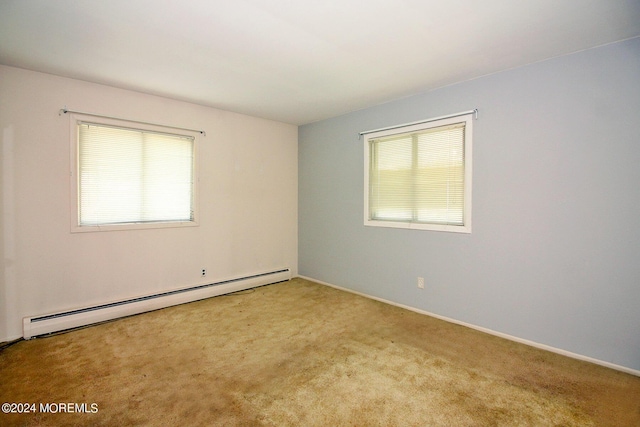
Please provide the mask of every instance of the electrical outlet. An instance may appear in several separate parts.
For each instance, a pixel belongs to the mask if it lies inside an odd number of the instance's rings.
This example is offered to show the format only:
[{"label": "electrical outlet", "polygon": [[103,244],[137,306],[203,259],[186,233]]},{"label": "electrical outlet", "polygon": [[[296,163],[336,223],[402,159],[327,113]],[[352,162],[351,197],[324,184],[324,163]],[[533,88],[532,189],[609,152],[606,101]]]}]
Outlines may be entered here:
[{"label": "electrical outlet", "polygon": [[417,280],[417,287],[421,289],[424,289],[425,284],[424,282],[424,278],[422,277],[418,277]]},{"label": "electrical outlet", "polygon": [[206,269],[202,269],[201,272],[201,274],[203,277],[206,276]]}]

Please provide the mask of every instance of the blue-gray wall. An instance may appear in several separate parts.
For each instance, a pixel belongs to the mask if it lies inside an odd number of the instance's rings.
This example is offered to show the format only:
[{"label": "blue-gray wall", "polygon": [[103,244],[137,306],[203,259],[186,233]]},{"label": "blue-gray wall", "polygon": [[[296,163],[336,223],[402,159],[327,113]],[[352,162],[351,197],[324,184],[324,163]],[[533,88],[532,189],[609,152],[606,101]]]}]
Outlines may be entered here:
[{"label": "blue-gray wall", "polygon": [[[640,370],[640,37],[476,79],[301,127],[299,131],[299,274],[384,299],[632,369]],[[368,227],[363,226],[363,144],[357,132],[473,109],[479,108],[479,119],[474,121],[473,188],[473,233],[466,234]],[[425,276],[426,290],[416,288],[416,277]]]}]

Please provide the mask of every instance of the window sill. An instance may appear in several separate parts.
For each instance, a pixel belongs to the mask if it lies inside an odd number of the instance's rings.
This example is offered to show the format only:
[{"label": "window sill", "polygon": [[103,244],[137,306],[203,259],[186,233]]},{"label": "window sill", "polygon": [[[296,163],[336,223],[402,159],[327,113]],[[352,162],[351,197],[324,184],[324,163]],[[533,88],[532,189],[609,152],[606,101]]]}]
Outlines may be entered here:
[{"label": "window sill", "polygon": [[150,229],[173,228],[192,227],[199,226],[199,223],[195,221],[176,221],[174,222],[160,222],[138,223],[114,224],[90,226],[86,226],[72,225],[71,230],[72,233],[100,232],[113,231],[122,231],[129,230]]},{"label": "window sill", "polygon": [[416,230],[437,231],[471,234],[471,224],[463,225],[464,226],[441,224],[433,224],[410,222],[381,221],[375,220],[365,220],[364,225],[367,226],[391,228],[396,228]]}]

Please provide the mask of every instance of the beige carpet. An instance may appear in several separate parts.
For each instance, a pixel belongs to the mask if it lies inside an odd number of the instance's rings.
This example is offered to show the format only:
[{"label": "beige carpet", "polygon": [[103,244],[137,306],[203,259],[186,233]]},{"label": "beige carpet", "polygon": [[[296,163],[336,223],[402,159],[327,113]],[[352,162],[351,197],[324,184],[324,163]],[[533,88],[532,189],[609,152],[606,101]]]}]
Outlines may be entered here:
[{"label": "beige carpet", "polygon": [[[36,403],[35,414],[0,414],[0,425],[87,425],[126,426],[130,425],[285,426],[640,426],[640,378],[532,348],[307,281],[298,279],[230,296],[224,296],[136,316],[51,337],[22,342],[0,351],[0,402]],[[49,404],[49,412],[41,412],[41,404]],[[86,412],[60,413],[70,408]]]}]

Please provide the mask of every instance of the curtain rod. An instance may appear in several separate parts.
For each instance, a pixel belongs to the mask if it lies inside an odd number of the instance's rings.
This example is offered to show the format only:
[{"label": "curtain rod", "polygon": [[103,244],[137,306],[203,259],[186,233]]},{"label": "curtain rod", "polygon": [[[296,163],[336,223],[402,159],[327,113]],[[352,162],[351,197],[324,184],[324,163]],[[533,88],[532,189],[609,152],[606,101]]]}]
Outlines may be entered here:
[{"label": "curtain rod", "polygon": [[372,133],[380,131],[389,130],[403,127],[413,125],[421,124],[439,120],[461,116],[470,114],[474,114],[476,121],[478,117],[478,109],[473,109],[475,110],[471,110],[454,114],[447,115],[414,122],[391,126],[372,130],[365,131],[359,132],[359,138],[363,135]]},{"label": "curtain rod", "polygon": [[70,110],[65,107],[59,110],[59,117],[63,114],[72,113],[82,114],[84,115],[109,119],[119,120],[128,122],[133,123],[149,125],[158,126],[171,129],[181,130],[195,132],[199,133],[204,136],[206,136],[206,132],[204,130],[200,130],[187,128],[171,126],[143,121],[139,121],[133,120],[110,116],[98,114],[79,111]]}]

